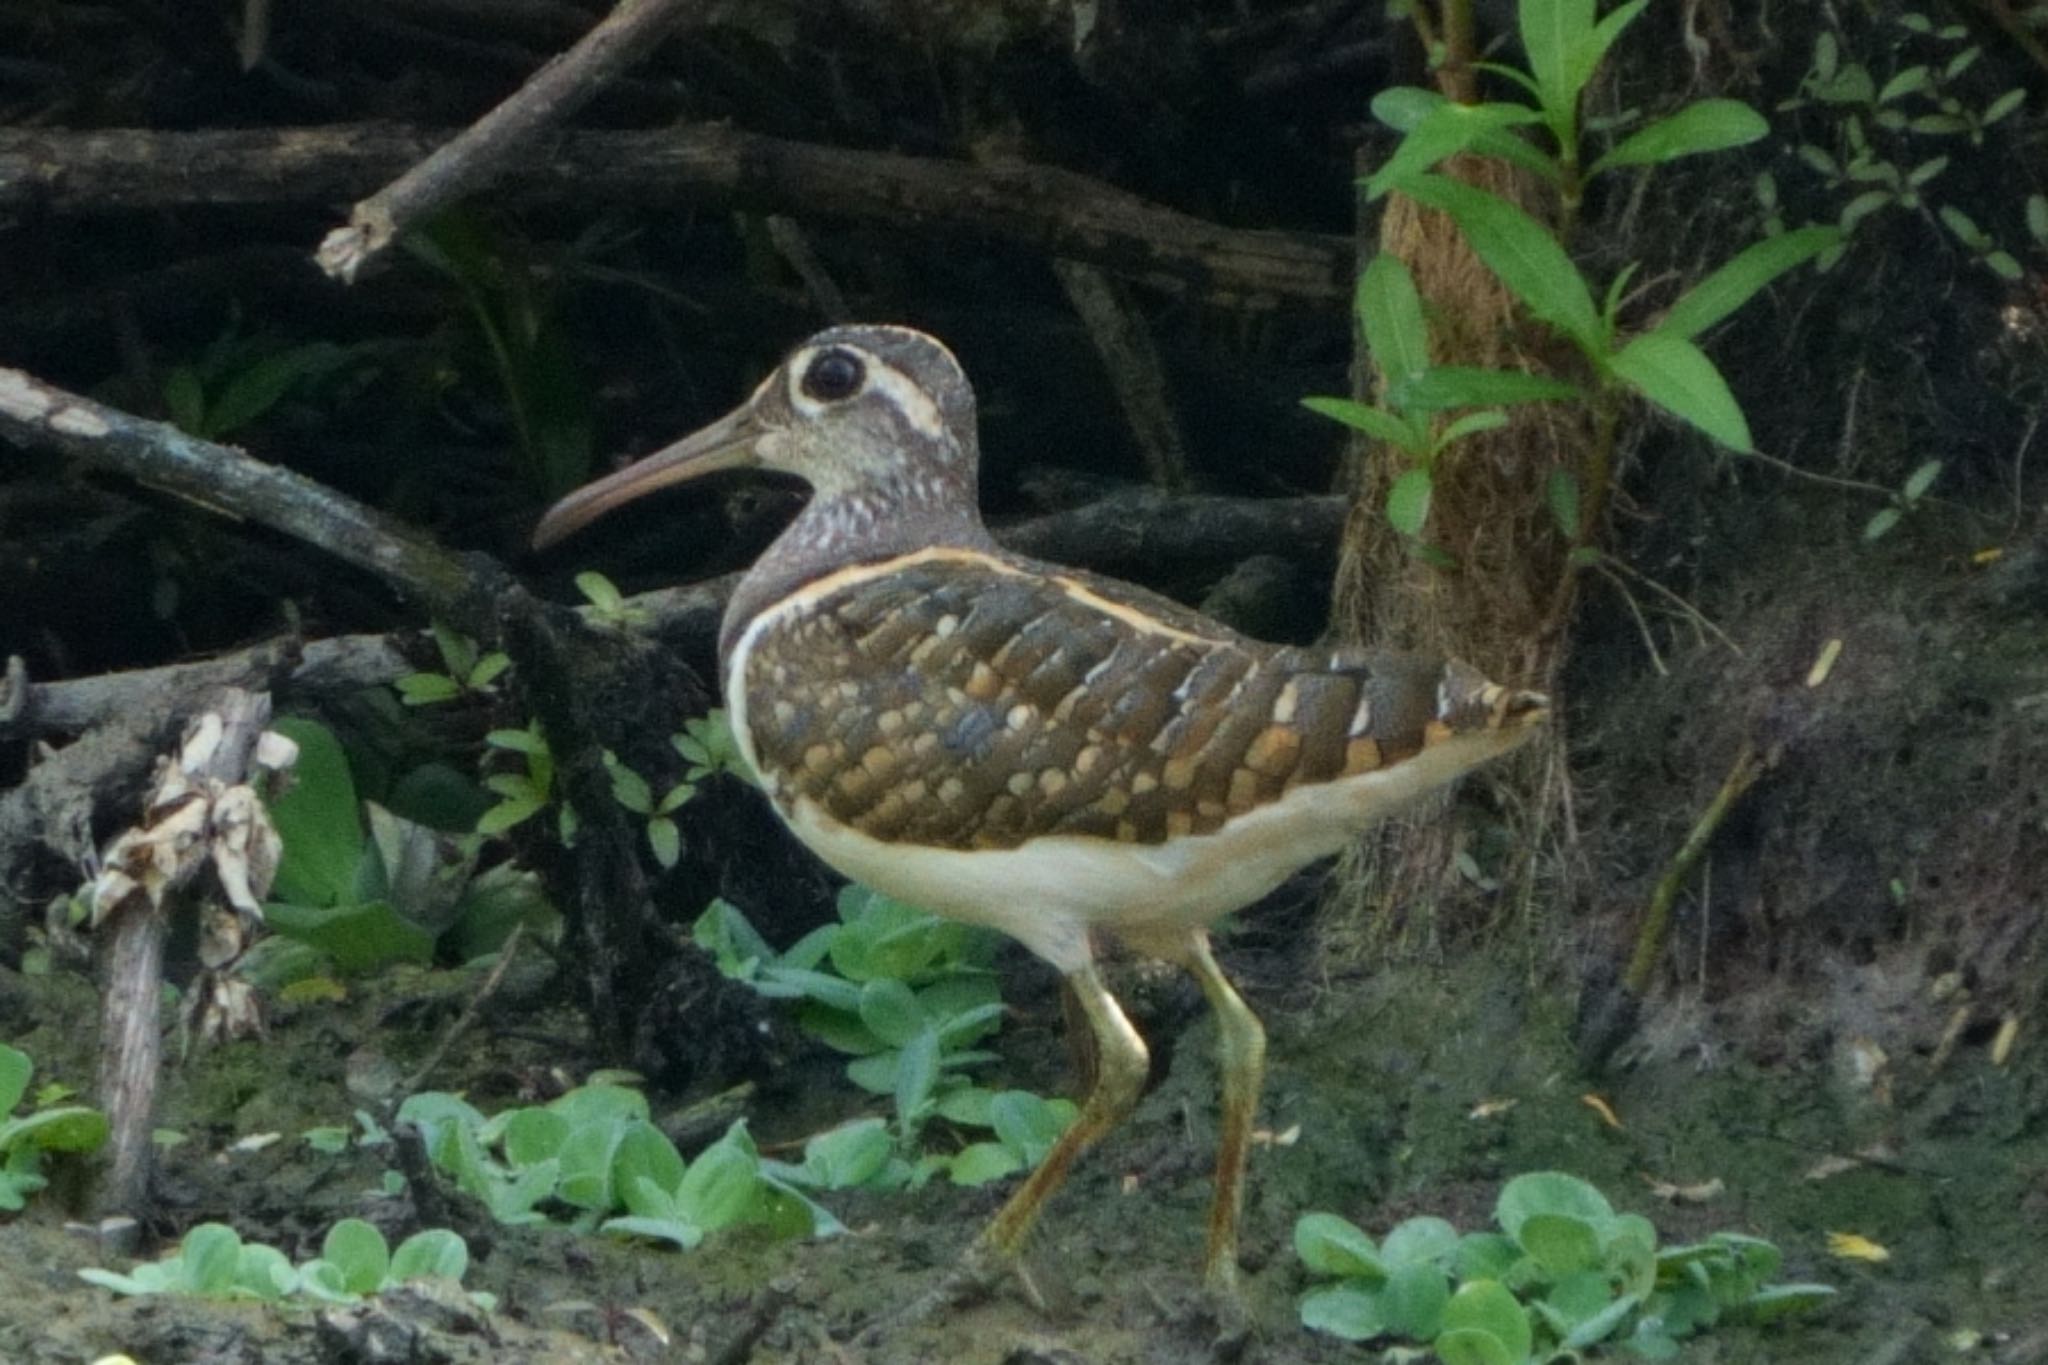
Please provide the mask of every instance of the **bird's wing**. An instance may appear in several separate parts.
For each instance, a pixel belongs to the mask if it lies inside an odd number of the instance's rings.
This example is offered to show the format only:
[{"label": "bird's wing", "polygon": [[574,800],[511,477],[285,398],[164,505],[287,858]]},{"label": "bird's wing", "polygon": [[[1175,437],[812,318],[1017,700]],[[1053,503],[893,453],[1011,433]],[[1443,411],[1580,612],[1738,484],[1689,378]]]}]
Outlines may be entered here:
[{"label": "bird's wing", "polygon": [[1279,647],[1253,642],[1190,610],[1127,585],[981,551],[948,549],[841,571],[820,582],[755,641],[742,666],[747,719],[757,759],[779,800],[809,797],[827,816],[874,838],[956,848],[1012,848],[1038,836],[1064,834],[1154,845],[1181,834],[1210,832],[1292,788],[1396,764],[1423,748],[1438,714],[1444,664],[1391,651]]}]

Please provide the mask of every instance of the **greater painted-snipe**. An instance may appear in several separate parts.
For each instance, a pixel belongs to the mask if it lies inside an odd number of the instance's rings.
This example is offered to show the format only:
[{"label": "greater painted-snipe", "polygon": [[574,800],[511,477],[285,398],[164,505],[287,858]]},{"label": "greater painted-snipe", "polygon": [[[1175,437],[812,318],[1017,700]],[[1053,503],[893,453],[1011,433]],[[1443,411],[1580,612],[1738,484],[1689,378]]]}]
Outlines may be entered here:
[{"label": "greater painted-snipe", "polygon": [[727,417],[556,504],[536,528],[535,544],[548,545],[628,499],[718,470],[754,465],[799,476],[814,490],[807,507],[743,578],[724,616],[719,652],[732,732],[779,814],[801,841],[844,875],[932,912],[1006,932],[1064,974],[1093,1033],[1099,1057],[1094,1087],[1071,1127],[968,1249],[967,1268],[983,1276],[1014,1262],[1042,1206],[1073,1161],[1131,1111],[1147,1073],[1147,1049],[1097,972],[1093,940],[1105,934],[1191,971],[1218,1017],[1222,1128],[1205,1262],[1210,1288],[1234,1295],[1242,1180],[1263,1070],[1264,1030],[1213,958],[1206,929],[1409,799],[1437,787],[1527,739],[1548,715],[1544,696],[1500,687],[1460,664],[1375,648],[1281,647],[1255,641],[1144,589],[1007,553],[990,537],[978,510],[975,394],[951,351],[930,336],[897,326],[846,326],[812,336]]}]

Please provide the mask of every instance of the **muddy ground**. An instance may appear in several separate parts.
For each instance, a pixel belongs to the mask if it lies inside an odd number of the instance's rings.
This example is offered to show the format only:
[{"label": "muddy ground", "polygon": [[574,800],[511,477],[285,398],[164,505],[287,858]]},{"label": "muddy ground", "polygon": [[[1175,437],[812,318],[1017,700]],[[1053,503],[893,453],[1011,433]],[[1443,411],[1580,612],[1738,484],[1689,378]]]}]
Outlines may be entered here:
[{"label": "muddy ground", "polygon": [[[1785,1002],[1785,1040],[1812,1060],[1773,1066],[1699,1042],[1718,1027],[1712,1007],[1680,999],[1653,1035],[1690,1041],[1640,1051],[1600,1091],[1622,1123],[1614,1128],[1581,1098],[1564,994],[1499,961],[1403,969],[1354,983],[1288,980],[1301,959],[1252,940],[1232,954],[1274,1035],[1265,1126],[1294,1140],[1255,1153],[1244,1256],[1258,1327],[1240,1358],[1283,1363],[1372,1359],[1376,1353],[1304,1332],[1292,1307],[1305,1282],[1288,1241],[1297,1214],[1334,1209],[1375,1230],[1425,1210],[1470,1227],[1484,1220],[1502,1178],[1550,1167],[1585,1175],[1675,1241],[1721,1227],[1769,1236],[1787,1251],[1787,1278],[1825,1280],[1843,1291],[1827,1311],[1758,1331],[1720,1331],[1688,1347],[1686,1360],[1852,1362],[2048,1360],[2048,1304],[2039,1293],[2048,1202],[2048,1049],[2022,1046],[2000,1067],[1980,1039],[1929,1065],[1933,1037],[1871,1077],[1844,1064],[1850,1040],[1825,1013],[1834,991]],[[477,1228],[469,1284],[500,1296],[489,1318],[422,1294],[386,1303],[369,1327],[357,1313],[118,1298],[75,1279],[76,1268],[113,1261],[62,1224],[48,1197],[0,1233],[0,1359],[44,1364],[125,1352],[141,1362],[733,1360],[1144,1363],[1210,1359],[1211,1324],[1195,1300],[1213,1108],[1206,1021],[1188,1030],[1133,1122],[1085,1162],[1044,1223],[1033,1259],[1063,1308],[1047,1318],[1009,1295],[865,1345],[859,1330],[917,1295],[957,1254],[998,1195],[935,1185],[918,1194],[834,1198],[853,1235],[823,1242],[769,1243],[741,1232],[680,1255],[544,1229]],[[181,1226],[212,1218],[304,1257],[330,1221],[351,1214],[410,1232],[411,1201],[375,1193],[385,1160],[373,1151],[318,1156],[297,1135],[315,1125],[344,1123],[362,1101],[345,1083],[350,1051],[369,1038],[402,1066],[426,1052],[469,977],[399,976],[277,1017],[270,1037],[202,1052],[171,1077],[164,1123],[188,1136],[165,1159],[166,1216]],[[50,1078],[86,1079],[94,998],[82,980],[9,979],[20,1041]],[[561,1063],[546,1034],[575,1023],[526,1013],[520,1029],[483,1029],[459,1048],[440,1084],[466,1086],[486,1108],[509,1099],[514,1077]],[[1871,1001],[1873,1026],[1913,1030],[1928,1012],[1895,988],[1914,963],[1881,963],[1835,986]],[[1004,1035],[1031,1079],[1058,1072],[1054,1018],[1027,1016]],[[1854,1231],[1890,1248],[1884,1265],[1830,1259],[1827,1232]],[[1812,1179],[1822,1159],[1880,1145],[1883,1159]],[[1702,1204],[1667,1202],[1654,1185],[1723,1185]],[[227,1154],[230,1143],[261,1131],[285,1136],[259,1153]],[[765,1111],[753,1123],[765,1143],[793,1136]],[[667,1348],[628,1313],[638,1308],[671,1329]],[[1471,1117],[1484,1101],[1514,1103],[1492,1118]]]}]

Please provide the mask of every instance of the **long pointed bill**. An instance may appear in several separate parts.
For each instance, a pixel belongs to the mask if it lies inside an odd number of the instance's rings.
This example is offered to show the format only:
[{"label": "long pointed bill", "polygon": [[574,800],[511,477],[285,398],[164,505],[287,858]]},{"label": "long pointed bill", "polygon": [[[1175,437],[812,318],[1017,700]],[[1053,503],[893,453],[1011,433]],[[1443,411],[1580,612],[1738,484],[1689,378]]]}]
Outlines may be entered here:
[{"label": "long pointed bill", "polygon": [[754,446],[765,431],[749,404],[667,447],[653,453],[615,473],[572,492],[546,511],[531,535],[534,548],[543,549],[567,537],[618,506],[656,490],[721,470],[740,467],[755,463]]}]

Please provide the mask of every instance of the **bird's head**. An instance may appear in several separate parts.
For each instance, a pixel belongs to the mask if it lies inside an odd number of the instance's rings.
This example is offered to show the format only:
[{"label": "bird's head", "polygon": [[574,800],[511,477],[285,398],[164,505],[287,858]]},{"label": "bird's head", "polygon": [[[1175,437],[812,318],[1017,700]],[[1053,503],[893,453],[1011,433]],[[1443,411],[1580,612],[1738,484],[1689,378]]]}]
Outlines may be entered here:
[{"label": "bird's head", "polygon": [[977,451],[974,394],[964,372],[948,347],[924,333],[900,326],[865,325],[830,328],[800,344],[739,408],[687,437],[567,496],[544,514],[533,535],[538,548],[560,540],[617,506],[663,487],[726,469],[756,467],[788,473],[810,483],[821,501],[850,501],[888,507],[923,504],[975,508]]}]

